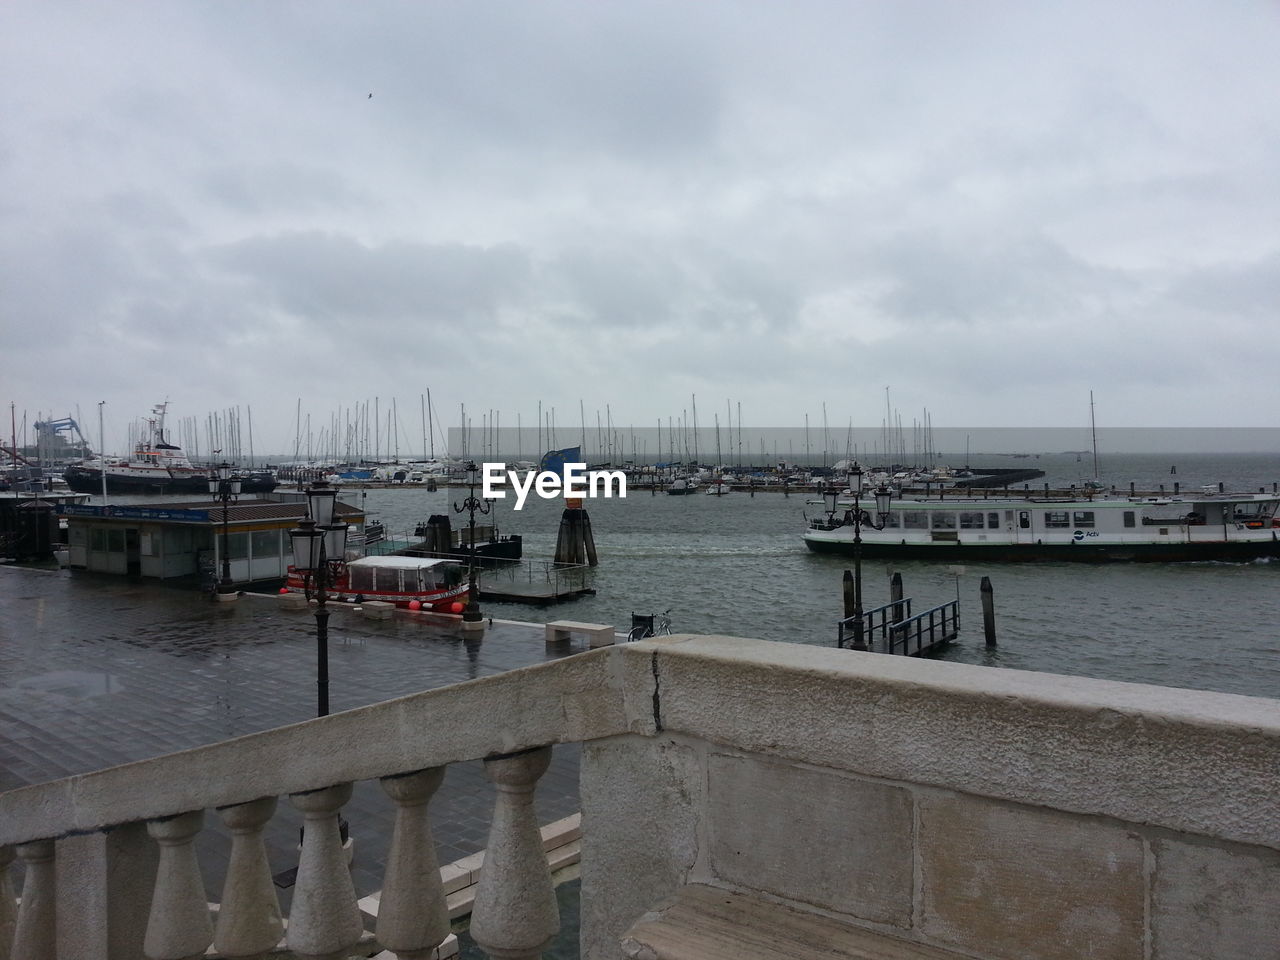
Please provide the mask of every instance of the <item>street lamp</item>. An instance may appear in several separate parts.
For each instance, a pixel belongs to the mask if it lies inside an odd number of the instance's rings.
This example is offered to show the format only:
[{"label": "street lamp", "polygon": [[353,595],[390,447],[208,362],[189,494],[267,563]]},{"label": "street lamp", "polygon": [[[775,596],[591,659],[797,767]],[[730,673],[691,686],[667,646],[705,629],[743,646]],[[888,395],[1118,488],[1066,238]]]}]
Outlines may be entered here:
[{"label": "street lamp", "polygon": [[327,591],[342,577],[345,570],[345,550],[349,524],[335,521],[335,504],[337,490],[323,480],[318,480],[307,489],[308,515],[299,522],[299,527],[289,531],[293,549],[295,571],[302,575],[308,597],[314,592],[317,603],[315,611],[317,647],[317,716],[325,716],[329,714],[328,679],[328,628]]},{"label": "street lamp", "polygon": [[838,507],[838,501],[840,492],[836,486],[828,483],[824,488],[823,496],[829,525],[833,527],[837,525],[834,522],[834,515]]},{"label": "street lamp", "polygon": [[229,542],[229,503],[234,498],[238,498],[241,491],[241,478],[233,475],[231,464],[224,461],[216,467],[213,475],[208,478],[209,490],[215,500],[221,500],[222,506],[221,576],[218,586],[218,595],[227,596],[234,592],[230,571]]},{"label": "street lamp", "polygon": [[[854,636],[852,650],[867,650],[862,599],[861,558],[861,528],[864,523],[875,530],[882,530],[887,521],[892,493],[883,483],[875,491],[877,523],[861,509],[860,499],[863,493],[864,474],[860,466],[855,463],[848,472],[849,487],[854,499],[854,508],[846,516],[846,522],[851,520],[854,526]],[[834,496],[831,509],[834,513]]]},{"label": "street lamp", "polygon": [[458,513],[467,512],[469,516],[468,527],[468,600],[462,616],[463,629],[475,629],[483,623],[478,601],[478,588],[476,571],[475,518],[476,513],[487,514],[492,510],[492,503],[475,497],[475,488],[479,478],[479,470],[474,461],[469,461],[465,467],[468,485],[469,495],[461,504],[454,503],[454,510]]}]

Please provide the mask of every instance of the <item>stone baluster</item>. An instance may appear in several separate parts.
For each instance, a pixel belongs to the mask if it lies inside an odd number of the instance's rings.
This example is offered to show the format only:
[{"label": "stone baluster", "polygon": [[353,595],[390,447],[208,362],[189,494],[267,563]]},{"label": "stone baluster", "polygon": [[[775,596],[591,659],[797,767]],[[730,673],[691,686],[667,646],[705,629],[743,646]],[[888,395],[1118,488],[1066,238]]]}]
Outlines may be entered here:
[{"label": "stone baluster", "polygon": [[280,942],[284,932],[279,904],[272,878],[263,837],[263,829],[274,813],[277,805],[276,797],[268,797],[217,809],[219,816],[232,833],[230,857],[214,937],[215,950],[229,960],[247,960],[264,956]]},{"label": "stone baluster", "polygon": [[290,796],[291,803],[305,814],[304,835],[287,934],[287,946],[302,960],[340,960],[359,939],[363,931],[363,924],[342,846],[338,817],[340,809],[351,797],[352,785],[347,783]]},{"label": "stone baluster", "polygon": [[53,840],[40,840],[17,845],[15,850],[25,867],[21,904],[18,911],[12,950],[14,960],[56,960],[56,905],[55,844]]},{"label": "stone baluster", "polygon": [[159,843],[159,858],[147,927],[143,945],[143,953],[152,960],[192,960],[203,957],[213,938],[213,929],[206,895],[195,852],[194,839],[203,827],[204,811],[198,810],[147,822],[147,832]]},{"label": "stone baluster", "polygon": [[382,778],[382,788],[398,805],[379,906],[376,931],[378,943],[395,953],[400,960],[429,960],[433,951],[450,933],[450,923],[428,816],[428,804],[443,780],[445,767],[435,767],[407,774]]},{"label": "stone baluster", "polygon": [[558,910],[549,868],[533,806],[533,793],[538,779],[548,768],[552,752],[550,746],[484,761],[485,772],[496,788],[494,814],[474,904],[470,931],[474,940],[495,960],[537,960],[559,928]]}]

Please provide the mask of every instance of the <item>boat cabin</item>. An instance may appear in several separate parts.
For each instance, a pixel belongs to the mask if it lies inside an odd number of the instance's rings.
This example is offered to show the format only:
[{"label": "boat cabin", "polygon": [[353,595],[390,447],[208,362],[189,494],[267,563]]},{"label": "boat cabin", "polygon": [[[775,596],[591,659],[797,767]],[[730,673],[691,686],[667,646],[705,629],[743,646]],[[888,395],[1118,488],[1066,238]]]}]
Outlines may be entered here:
[{"label": "boat cabin", "polygon": [[359,559],[347,562],[347,580],[343,591],[366,596],[402,595],[412,598],[462,584],[466,569],[458,561],[401,556],[378,556]]}]

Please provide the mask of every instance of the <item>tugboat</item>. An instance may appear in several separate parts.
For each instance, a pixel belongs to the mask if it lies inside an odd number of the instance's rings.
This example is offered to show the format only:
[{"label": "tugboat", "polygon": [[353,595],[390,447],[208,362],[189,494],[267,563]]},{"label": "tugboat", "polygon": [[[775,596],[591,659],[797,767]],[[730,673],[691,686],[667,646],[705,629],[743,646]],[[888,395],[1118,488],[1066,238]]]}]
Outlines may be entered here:
[{"label": "tugboat", "polygon": [[[63,477],[71,491],[85,493],[101,493],[105,471],[107,493],[205,493],[208,489],[209,470],[193,465],[180,448],[166,441],[164,426],[167,403],[160,403],[152,409],[153,416],[146,421],[149,429],[146,437],[138,441],[130,458],[111,461],[103,457],[66,467]],[[273,491],[276,485],[276,478],[268,472],[255,472],[242,477],[241,492],[246,493],[263,493]]]}]

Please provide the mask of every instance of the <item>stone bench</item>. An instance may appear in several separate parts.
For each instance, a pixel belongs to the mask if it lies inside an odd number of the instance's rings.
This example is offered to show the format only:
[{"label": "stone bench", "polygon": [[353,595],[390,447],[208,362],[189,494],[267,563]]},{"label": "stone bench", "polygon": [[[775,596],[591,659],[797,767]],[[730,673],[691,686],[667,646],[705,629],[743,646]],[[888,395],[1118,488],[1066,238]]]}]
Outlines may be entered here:
[{"label": "stone bench", "polygon": [[693,884],[682,887],[672,899],[639,919],[622,937],[622,955],[637,960],[870,960],[966,960],[964,955],[864,929],[821,915],[784,906],[750,894],[737,893],[703,885]]},{"label": "stone bench", "polygon": [[611,625],[606,625],[564,620],[559,620],[546,623],[546,643],[549,645],[569,640],[573,634],[581,634],[587,636],[589,648],[594,648],[611,645],[615,642],[615,628]]}]

